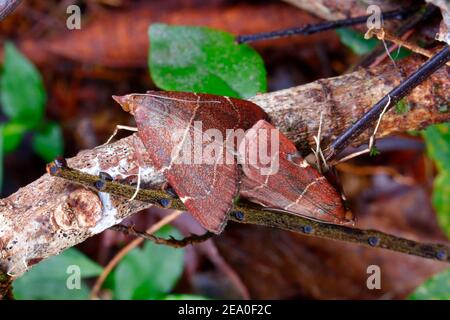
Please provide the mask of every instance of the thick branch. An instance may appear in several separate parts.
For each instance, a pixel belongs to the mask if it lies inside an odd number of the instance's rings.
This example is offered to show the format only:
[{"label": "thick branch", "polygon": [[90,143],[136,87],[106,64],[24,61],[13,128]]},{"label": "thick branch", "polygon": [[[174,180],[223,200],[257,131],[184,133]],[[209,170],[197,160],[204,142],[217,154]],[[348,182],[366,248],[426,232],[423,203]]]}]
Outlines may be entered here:
[{"label": "thick branch", "polygon": [[[435,244],[421,243],[381,232],[376,230],[363,230],[311,220],[307,218],[282,211],[265,209],[253,204],[242,203],[236,204],[229,218],[235,222],[260,225],[268,227],[274,227],[327,239],[351,242],[369,246],[381,248],[426,258],[450,262],[450,247],[443,244]],[[52,163],[50,170],[52,174],[95,190],[97,187],[96,182],[100,178],[66,167],[58,167]],[[136,192],[134,187],[111,181],[102,181],[102,191],[129,199]],[[125,230],[135,235],[146,236],[153,241],[163,244],[177,245],[178,247],[202,240],[210,235],[198,236],[180,242],[158,238],[152,235],[147,235],[122,226],[117,226],[113,228],[121,231]],[[167,194],[161,190],[140,189],[136,198],[141,201],[151,201],[155,204],[160,204],[162,199],[167,199]],[[180,199],[171,199],[170,208],[182,210],[187,210]]]},{"label": "thick branch", "polygon": [[[0,269],[13,275],[21,275],[30,266],[65,249],[83,241],[87,238],[121,222],[125,218],[143,209],[148,208],[151,204],[139,201],[131,201],[103,192],[97,192],[49,175],[45,175],[7,198],[0,200]],[[388,64],[372,70],[362,70],[335,78],[324,79],[305,85],[271,93],[258,95],[250,100],[261,106],[269,114],[271,121],[293,140],[300,143],[308,150],[307,145],[317,133],[321,111],[324,118],[322,134],[323,140],[322,146],[326,147],[333,137],[341,133],[354,121],[361,117],[370,107],[398,84],[403,75]],[[406,103],[410,104],[411,110],[403,115],[390,111],[385,114],[378,132],[378,137],[396,132],[425,128],[428,124],[450,121],[450,113],[441,111],[447,110],[450,91],[447,69],[441,68],[408,96]],[[116,179],[128,184],[135,182],[138,169],[137,153],[145,154],[145,149],[138,138],[134,144],[132,135],[113,144],[82,152],[67,162],[69,166],[96,176],[102,171],[106,172]],[[164,176],[148,163],[142,167],[142,187],[156,189],[165,183]],[[407,75],[424,61],[416,57],[397,63]],[[355,143],[367,142],[367,136],[362,136]]]},{"label": "thick branch", "polygon": [[203,242],[213,237],[216,234],[209,232],[207,232],[201,235],[193,235],[186,237],[182,239],[169,238],[169,239],[159,237],[149,233],[135,230],[133,226],[129,227],[121,224],[112,227],[111,229],[116,231],[123,232],[130,235],[140,237],[152,241],[157,244],[165,245],[176,248],[180,248],[199,243]]},{"label": "thick branch", "polygon": [[348,0],[344,1],[338,0],[283,0],[297,7],[320,17],[326,20],[336,20],[365,15],[367,7],[371,4],[374,4],[379,6],[383,12],[409,7],[415,3],[413,0],[389,1],[378,0],[372,1]]},{"label": "thick branch", "polygon": [[375,120],[379,118],[381,114],[390,109],[400,100],[407,95],[410,91],[421,83],[442,66],[445,65],[450,58],[450,50],[449,46],[445,46],[440,52],[435,55],[421,66],[385,96],[381,99],[366,113],[342,133],[331,143],[327,157],[327,159],[330,159],[351,143],[353,138],[360,136],[363,131],[373,124]]},{"label": "thick branch", "polygon": [[[328,145],[332,140],[365,114],[372,106],[402,82],[409,75],[419,68],[422,63],[427,60],[422,57],[415,56],[397,62],[398,70],[390,62],[372,69],[361,69],[352,73],[332,78],[323,79],[304,85],[254,97],[250,100],[261,106],[270,116],[272,123],[276,126],[292,140],[299,144],[300,149],[310,150],[309,145],[314,145],[314,138],[317,134],[320,116],[323,112],[322,141],[322,146]],[[442,67],[409,94],[404,101],[405,105],[409,106],[409,111],[398,115],[393,109],[385,114],[376,136],[378,138],[398,132],[403,132],[422,129],[433,123],[437,123],[450,121],[450,82],[448,74],[448,67]],[[366,131],[353,141],[353,146],[368,142],[370,132]]]}]

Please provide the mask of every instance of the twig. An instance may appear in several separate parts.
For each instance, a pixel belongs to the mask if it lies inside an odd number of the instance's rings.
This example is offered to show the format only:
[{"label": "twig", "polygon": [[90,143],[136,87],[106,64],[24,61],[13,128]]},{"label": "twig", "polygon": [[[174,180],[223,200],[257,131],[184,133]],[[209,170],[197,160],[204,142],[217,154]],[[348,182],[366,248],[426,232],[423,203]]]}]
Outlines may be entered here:
[{"label": "twig", "polygon": [[133,226],[127,226],[121,224],[111,227],[112,230],[121,232],[146,239],[158,244],[166,245],[175,248],[182,248],[191,245],[203,242],[209,239],[214,236],[215,233],[207,232],[202,235],[192,235],[179,240],[172,237],[168,239],[156,236],[150,233],[135,230]]},{"label": "twig", "polygon": [[0,3],[0,21],[1,21],[9,15],[21,2],[21,0],[5,0]]},{"label": "twig", "polygon": [[[366,23],[370,15],[355,17],[332,21],[323,22],[315,24],[310,24],[299,27],[290,28],[281,30],[247,35],[240,35],[236,37],[236,43],[246,43],[266,40],[297,35],[308,35],[329,30],[330,30]],[[382,14],[383,19],[387,20],[390,19],[403,19],[419,9],[418,7],[411,7],[413,8],[394,10]]]},{"label": "twig", "polygon": [[[269,227],[273,227],[313,236],[329,239],[356,243],[368,246],[382,248],[411,255],[437,260],[450,262],[450,247],[443,244],[425,244],[381,232],[374,230],[364,230],[320,222],[279,210],[268,210],[254,204],[244,202],[235,205],[234,210],[230,212],[229,220],[241,223],[261,225]],[[74,183],[80,184],[89,188],[96,189],[92,182],[98,180],[98,177],[87,174],[77,170],[66,167],[59,167],[54,164],[49,164],[49,171],[52,175],[67,179]],[[103,192],[108,192],[121,197],[128,197],[133,194],[135,190],[132,186],[126,185],[113,181],[105,181]],[[158,205],[162,199],[167,198],[166,194],[161,195],[162,191],[150,189],[140,189],[137,195],[136,199],[143,201],[150,201]],[[178,199],[172,199],[171,203],[173,207],[181,210],[185,210],[184,204]]]},{"label": "twig", "polygon": [[[382,47],[385,51],[383,52],[377,56],[374,57],[374,61],[370,64],[371,67],[375,67],[381,63],[388,56],[392,58],[391,54],[395,49],[399,50],[399,46],[396,44],[394,44],[386,49],[386,44],[384,40],[382,43]],[[402,41],[406,41],[414,32],[414,30],[410,30],[407,32],[401,37]],[[396,66],[398,64],[394,61]]]},{"label": "twig", "polygon": [[[144,240],[144,238],[136,238],[120,250],[108,263],[101,274],[97,279],[91,291],[90,299],[96,299],[103,284],[107,277],[118,263],[132,250],[141,244]],[[146,230],[146,233],[151,235],[156,232],[164,226],[168,224],[177,218],[182,212],[180,211],[176,211],[166,216]]]},{"label": "twig", "polygon": [[[403,22],[399,28],[394,31],[394,35],[404,40],[411,36],[414,32],[414,27],[430,18],[434,13],[438,12],[438,8],[433,5],[427,4],[424,10],[420,10],[410,17]],[[378,64],[380,60],[379,57],[384,52],[384,48],[380,43],[375,49],[365,56],[356,64],[349,69],[349,72],[353,71],[359,67],[367,67],[370,65],[375,66],[373,61],[377,59],[376,64]],[[388,50],[390,51],[394,50],[396,46],[394,45]]]},{"label": "twig", "polygon": [[376,124],[374,131],[370,137],[369,136],[369,140],[368,147],[367,148],[346,156],[340,159],[335,159],[331,162],[333,166],[334,165],[344,162],[356,157],[367,153],[371,153],[375,145],[375,138],[382,119],[385,113],[389,107],[391,100],[390,96],[388,94],[388,101],[382,111]]},{"label": "twig", "polygon": [[[380,40],[386,40],[392,42],[398,46],[403,47],[415,53],[417,53],[429,58],[433,57],[433,52],[427,49],[420,47],[417,45],[408,41],[402,39],[396,36],[388,31],[384,29],[372,29],[365,34],[369,37],[374,35]],[[450,62],[447,62],[447,66],[450,66]]]},{"label": "twig", "polygon": [[329,160],[335,156],[347,146],[351,143],[354,138],[358,136],[371,125],[371,123],[377,119],[383,111],[389,99],[391,100],[390,105],[386,111],[388,110],[409,93],[413,89],[424,81],[433,73],[447,62],[450,58],[450,51],[449,46],[445,46],[445,47],[425,63],[417,70],[380,100],[366,113],[357,121],[334,140],[326,152],[326,159]]}]

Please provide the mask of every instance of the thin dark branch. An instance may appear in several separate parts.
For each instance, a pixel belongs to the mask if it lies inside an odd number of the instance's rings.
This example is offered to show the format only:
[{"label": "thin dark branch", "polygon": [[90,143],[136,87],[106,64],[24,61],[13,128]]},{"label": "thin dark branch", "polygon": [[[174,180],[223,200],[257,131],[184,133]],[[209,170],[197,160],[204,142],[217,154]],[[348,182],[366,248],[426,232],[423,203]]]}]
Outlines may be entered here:
[{"label": "thin dark branch", "polygon": [[215,233],[207,232],[202,235],[193,235],[180,239],[170,238],[168,239],[156,236],[148,233],[135,230],[133,226],[127,226],[121,224],[111,227],[111,229],[116,231],[123,232],[130,235],[141,237],[148,240],[152,241],[157,244],[161,244],[176,248],[180,248],[199,243],[206,241],[215,235],[213,234]]},{"label": "thin dark branch", "polygon": [[269,214],[267,210],[262,210],[251,206],[244,209],[247,213],[242,221],[231,216],[231,220],[243,223],[260,225],[274,227],[307,235],[333,240],[349,242],[360,244],[372,247],[376,247],[426,258],[450,262],[450,248],[448,245],[433,243],[422,243],[388,234],[377,230],[367,229],[367,230],[321,222],[278,210]]},{"label": "thin dark branch", "polygon": [[[246,35],[240,35],[236,37],[236,43],[246,43],[279,38],[297,35],[308,35],[320,32],[366,23],[366,22],[370,15],[331,21],[323,22],[315,24],[308,24],[300,27],[296,27],[275,31]],[[412,8],[402,9],[382,13],[383,20],[396,19],[403,19],[419,9],[419,7],[410,7]]]},{"label": "thin dark branch", "polygon": [[450,51],[449,46],[446,46],[426,62],[418,69],[380,100],[366,113],[356,122],[342,133],[333,141],[325,152],[326,159],[328,160],[334,157],[347,146],[351,143],[354,138],[358,136],[378,119],[380,115],[385,109],[386,105],[390,101],[389,105],[386,109],[386,111],[395,106],[397,102],[407,95],[408,95],[410,91],[419,85],[438,69],[448,62],[450,58]]},{"label": "thin dark branch", "polygon": [[1,21],[9,15],[21,2],[21,0],[5,0],[0,3],[0,21]]},{"label": "thin dark branch", "polygon": [[[450,262],[450,247],[443,244],[428,244],[422,243],[373,230],[364,230],[316,221],[287,212],[265,209],[255,204],[242,202],[235,205],[234,210],[230,212],[229,219],[235,222],[260,225],[278,228],[304,234],[329,239],[357,243],[363,245],[380,248],[435,260]],[[52,163],[47,168],[51,175],[63,178],[94,190],[99,191],[95,186],[100,177],[87,174],[77,170]],[[135,187],[114,181],[103,180],[101,191],[123,197],[129,198],[135,193]],[[160,205],[161,201],[169,196],[161,190],[145,189],[140,189],[135,200],[145,201]],[[187,210],[180,199],[171,199],[171,209]]]}]

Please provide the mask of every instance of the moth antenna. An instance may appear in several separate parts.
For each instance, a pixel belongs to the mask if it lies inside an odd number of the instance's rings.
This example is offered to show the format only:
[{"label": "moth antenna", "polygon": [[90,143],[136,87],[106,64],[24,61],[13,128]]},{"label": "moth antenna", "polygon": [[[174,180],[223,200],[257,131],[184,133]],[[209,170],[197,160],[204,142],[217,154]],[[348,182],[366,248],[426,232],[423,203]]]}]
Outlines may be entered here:
[{"label": "moth antenna", "polygon": [[345,162],[349,160],[359,156],[365,154],[369,153],[370,149],[368,148],[366,148],[366,149],[352,153],[336,161],[333,161],[332,164],[333,166],[343,162]]},{"label": "moth antenna", "polygon": [[141,168],[139,165],[138,169],[137,186],[135,191],[131,198],[128,201],[130,202],[134,200],[138,194],[140,189],[141,177]]},{"label": "moth antenna", "polygon": [[[155,98],[159,98],[165,100],[190,103],[221,103],[221,101],[215,100],[196,101],[194,100],[180,99],[178,98],[168,97],[161,95],[152,94],[146,93],[148,94],[134,94],[136,95],[140,95],[149,96]],[[194,95],[198,96],[197,94]]]},{"label": "moth antenna", "polygon": [[124,130],[129,131],[136,132],[139,130],[135,127],[134,127],[123,125],[116,125],[116,127],[113,133],[108,139],[106,142],[99,146],[100,147],[106,145],[108,145],[117,134],[119,130]]},{"label": "moth antenna", "polygon": [[[156,91],[146,91],[145,95],[141,93],[135,93],[131,95],[136,96],[145,96],[162,99],[165,100],[190,103],[196,102],[195,100],[179,99],[181,98],[168,97],[163,95],[155,94]],[[207,100],[203,101],[198,102],[200,103],[221,103],[221,101],[215,100]],[[198,96],[198,94],[196,93],[192,93],[196,96]],[[117,97],[115,96],[112,97],[117,101],[114,97]],[[125,111],[129,112],[126,110],[125,110]]]}]

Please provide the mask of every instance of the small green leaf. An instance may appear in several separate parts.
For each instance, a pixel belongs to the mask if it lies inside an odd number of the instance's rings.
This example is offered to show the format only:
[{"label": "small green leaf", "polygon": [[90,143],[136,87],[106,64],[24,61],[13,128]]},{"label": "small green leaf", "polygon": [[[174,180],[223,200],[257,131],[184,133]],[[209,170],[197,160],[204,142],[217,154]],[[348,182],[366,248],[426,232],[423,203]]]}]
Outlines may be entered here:
[{"label": "small green leaf", "polygon": [[18,51],[12,43],[6,42],[4,50],[4,60],[3,71],[0,80],[0,99],[4,113],[11,119],[25,125],[29,128],[33,128],[37,126],[43,118],[46,100],[46,95],[42,79],[38,71],[30,61]]},{"label": "small green leaf", "polygon": [[76,275],[69,267],[79,268],[81,279],[89,278],[100,275],[102,271],[102,267],[92,261],[79,251],[71,247],[59,255],[50,258],[40,263],[35,266],[21,277],[14,281],[13,286],[13,292],[16,299],[44,299],[48,300],[59,299],[87,299],[89,295],[89,288],[82,280],[80,289],[69,289],[68,283],[71,277]]},{"label": "small green leaf", "polygon": [[446,234],[449,239],[450,237],[450,169],[440,172],[437,176],[434,181],[434,186],[433,190],[432,201],[434,208],[436,208],[437,217],[439,224]]},{"label": "small green leaf", "polygon": [[372,51],[377,45],[378,41],[374,38],[366,40],[364,37],[364,35],[352,29],[343,28],[336,30],[336,31],[340,37],[341,42],[348,47],[355,53],[359,55],[363,55],[368,53]]},{"label": "small green leaf", "polygon": [[403,47],[400,47],[399,51],[398,49],[391,53],[391,55],[395,61],[403,59],[411,55],[412,53],[413,52]]},{"label": "small green leaf", "polygon": [[445,270],[445,271],[435,275],[429,279],[417,288],[413,293],[409,295],[408,299],[413,300],[450,300],[450,269]]},{"label": "small green leaf", "polygon": [[62,132],[60,126],[56,123],[52,122],[48,122],[38,131],[34,133],[33,138],[32,145],[35,152],[44,160],[48,162],[52,161],[59,155],[63,155],[63,139]]},{"label": "small green leaf", "polygon": [[435,162],[439,172],[435,179],[432,198],[433,204],[437,214],[437,218],[440,225],[450,239],[450,123],[445,123],[428,127],[428,128],[422,132],[425,139],[428,154]]},{"label": "small green leaf", "polygon": [[450,171],[450,123],[444,123],[442,124],[434,125],[427,128],[423,133],[426,143],[428,155],[435,161],[439,171]]},{"label": "small green leaf", "polygon": [[232,34],[204,27],[188,26],[171,26],[163,24],[152,24],[149,29],[150,44],[149,59],[149,65],[152,79],[158,87],[167,90],[207,93],[236,97],[247,98],[266,91],[267,86],[265,66],[262,59],[256,51],[249,46],[236,44]]},{"label": "small green leaf", "polygon": [[[147,241],[142,249],[138,248],[134,249],[124,257],[114,272],[114,297],[117,299],[161,299],[173,288],[181,275],[183,269],[184,253],[184,249],[177,249]],[[176,230],[170,227],[166,227],[158,232],[158,236],[167,238],[171,235],[176,237],[180,236]]]},{"label": "small green leaf", "polygon": [[5,154],[15,151],[22,141],[24,135],[28,128],[23,124],[11,121],[7,123],[3,124],[3,128],[2,135],[4,140],[3,149],[4,154]]},{"label": "small green leaf", "polygon": [[380,154],[380,152],[376,146],[374,145],[373,145],[369,152],[369,156],[376,156]]},{"label": "small green leaf", "polygon": [[408,112],[411,108],[409,102],[404,98],[403,98],[395,105],[394,109],[395,113],[400,114],[404,114]]}]

